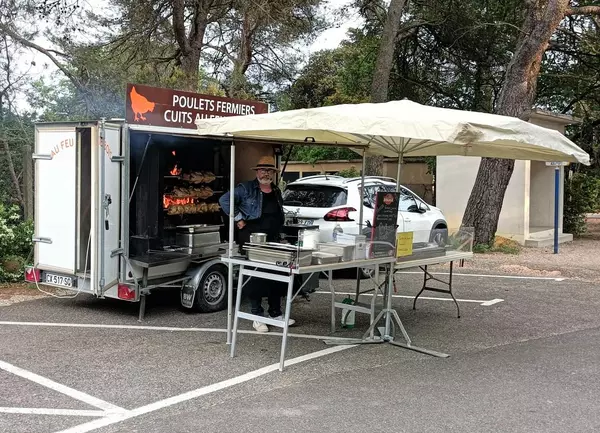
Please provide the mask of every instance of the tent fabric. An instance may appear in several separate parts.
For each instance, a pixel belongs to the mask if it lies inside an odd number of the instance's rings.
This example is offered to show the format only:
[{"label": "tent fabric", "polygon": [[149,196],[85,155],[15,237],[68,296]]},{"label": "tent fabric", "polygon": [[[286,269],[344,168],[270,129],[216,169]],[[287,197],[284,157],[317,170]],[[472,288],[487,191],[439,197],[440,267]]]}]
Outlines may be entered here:
[{"label": "tent fabric", "polygon": [[277,142],[281,141],[308,144],[328,144],[340,146],[363,146],[368,154],[392,157],[458,155],[526,160],[577,162],[590,165],[589,155],[558,131],[538,126],[513,117],[427,106],[407,100],[379,103],[348,104],[244,116],[238,116],[198,120],[196,124],[200,135],[226,135],[234,137]]}]

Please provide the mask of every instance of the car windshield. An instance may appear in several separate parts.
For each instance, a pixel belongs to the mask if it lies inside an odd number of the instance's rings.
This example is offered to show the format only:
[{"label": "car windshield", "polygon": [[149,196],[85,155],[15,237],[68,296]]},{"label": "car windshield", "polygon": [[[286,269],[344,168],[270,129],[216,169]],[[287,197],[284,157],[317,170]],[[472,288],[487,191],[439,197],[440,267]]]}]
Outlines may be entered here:
[{"label": "car windshield", "polygon": [[340,187],[317,185],[300,184],[298,185],[288,185],[283,195],[284,204],[291,206],[311,207],[320,208],[327,208],[341,206],[347,204],[347,191]]}]

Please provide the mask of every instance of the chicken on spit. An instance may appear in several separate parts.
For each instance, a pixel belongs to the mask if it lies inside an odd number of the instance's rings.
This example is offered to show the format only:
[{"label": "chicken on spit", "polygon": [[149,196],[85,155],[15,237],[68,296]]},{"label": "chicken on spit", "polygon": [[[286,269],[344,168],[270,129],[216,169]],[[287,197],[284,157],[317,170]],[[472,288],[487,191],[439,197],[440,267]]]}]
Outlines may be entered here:
[{"label": "chicken on spit", "polygon": [[191,183],[196,184],[200,184],[202,183],[207,184],[212,182],[217,178],[214,174],[210,172],[199,171],[195,171],[188,174],[187,173],[182,176],[182,179]]},{"label": "chicken on spit", "polygon": [[214,194],[213,190],[209,187],[203,186],[199,188],[190,187],[192,188],[174,187],[172,195],[176,197],[191,197],[195,198],[206,199],[210,197]]},{"label": "chicken on spit", "polygon": [[178,215],[193,214],[212,213],[217,212],[221,209],[218,203],[212,203],[208,204],[203,202],[200,203],[194,203],[178,205],[173,205],[169,207],[167,211],[168,215]]}]

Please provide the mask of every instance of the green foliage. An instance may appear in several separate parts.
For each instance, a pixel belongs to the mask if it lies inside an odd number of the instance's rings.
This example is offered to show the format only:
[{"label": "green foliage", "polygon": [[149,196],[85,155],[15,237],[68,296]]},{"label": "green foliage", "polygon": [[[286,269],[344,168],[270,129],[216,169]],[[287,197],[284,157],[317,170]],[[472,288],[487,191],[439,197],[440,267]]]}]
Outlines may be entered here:
[{"label": "green foliage", "polygon": [[23,161],[23,146],[31,145],[33,149],[33,126],[30,118],[26,116],[17,116],[10,113],[5,115],[4,119],[0,119],[0,203],[19,203],[19,199],[21,190],[17,191],[11,170],[11,164],[16,176],[20,183],[22,179]]},{"label": "green foliage", "polygon": [[497,253],[517,255],[520,253],[520,248],[514,245],[495,245],[491,246],[486,244],[475,244],[473,247],[473,253],[479,253],[483,254],[488,253]]},{"label": "green foliage", "polygon": [[23,221],[21,217],[19,207],[14,205],[6,206],[0,203],[0,282],[12,282],[22,280],[25,261],[29,256],[32,250],[33,223],[30,221]]},{"label": "green foliage", "polygon": [[355,168],[357,167],[351,166],[350,168],[342,170],[336,173],[339,177],[340,176],[347,178],[355,178],[361,176],[361,175],[360,171]]},{"label": "green foliage", "polygon": [[563,219],[564,231],[577,236],[586,232],[585,214],[600,211],[600,177],[593,174],[579,173],[575,173],[570,180],[568,178],[565,183],[565,200],[563,214]]},{"label": "green foliage", "polygon": [[426,156],[428,157],[424,157],[425,163],[426,163],[428,168],[427,173],[432,175],[435,176],[436,174],[436,170],[437,158],[434,156]]},{"label": "green foliage", "polygon": [[[300,161],[312,164],[315,164],[319,161],[330,160],[350,160],[359,158],[358,154],[348,149],[330,146],[321,146],[307,145],[305,146],[294,146],[291,154],[290,161]],[[284,146],[284,155],[287,157],[289,150],[289,146]]]}]

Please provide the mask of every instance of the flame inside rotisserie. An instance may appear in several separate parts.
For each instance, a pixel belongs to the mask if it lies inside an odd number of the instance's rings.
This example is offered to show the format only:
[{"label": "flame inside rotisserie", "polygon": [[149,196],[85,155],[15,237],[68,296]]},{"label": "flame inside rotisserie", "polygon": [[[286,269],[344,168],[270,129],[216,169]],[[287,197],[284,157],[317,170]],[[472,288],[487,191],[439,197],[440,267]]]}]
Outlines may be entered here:
[{"label": "flame inside rotisserie", "polygon": [[174,205],[188,205],[196,203],[197,199],[198,198],[190,197],[176,197],[168,195],[164,194],[166,195],[163,195],[163,205],[164,209],[168,209],[170,207]]},{"label": "flame inside rotisserie", "polygon": [[169,173],[174,176],[178,176],[182,173],[182,169],[180,168],[178,168],[177,163]]}]

